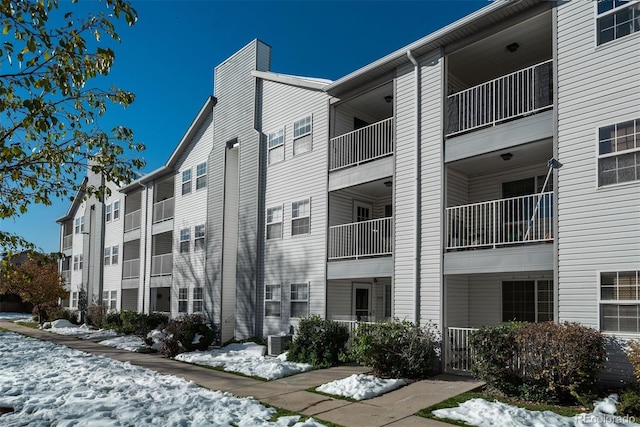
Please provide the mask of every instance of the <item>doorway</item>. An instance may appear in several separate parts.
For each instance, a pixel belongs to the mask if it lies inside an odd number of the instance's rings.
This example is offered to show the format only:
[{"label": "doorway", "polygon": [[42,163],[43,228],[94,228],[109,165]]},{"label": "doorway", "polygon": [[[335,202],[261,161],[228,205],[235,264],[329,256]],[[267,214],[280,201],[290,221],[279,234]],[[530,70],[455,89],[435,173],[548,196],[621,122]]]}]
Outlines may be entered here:
[{"label": "doorway", "polygon": [[371,311],[371,283],[353,283],[353,314],[356,321],[370,321],[372,316]]}]

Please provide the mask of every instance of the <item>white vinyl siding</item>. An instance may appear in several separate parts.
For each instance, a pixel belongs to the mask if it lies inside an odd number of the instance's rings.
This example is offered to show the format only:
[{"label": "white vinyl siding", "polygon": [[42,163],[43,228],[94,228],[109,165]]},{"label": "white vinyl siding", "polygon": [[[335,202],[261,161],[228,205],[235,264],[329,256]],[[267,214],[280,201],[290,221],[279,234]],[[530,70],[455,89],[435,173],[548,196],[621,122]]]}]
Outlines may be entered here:
[{"label": "white vinyl siding", "polygon": [[291,236],[295,235],[306,234],[310,233],[310,202],[309,198],[304,200],[298,201],[292,203],[291,224]]},{"label": "white vinyl siding", "polygon": [[597,0],[597,44],[601,45],[640,31],[640,2],[629,0]]},{"label": "white vinyl siding", "polygon": [[283,210],[281,205],[276,207],[268,208],[267,211],[266,237],[268,240],[273,239],[277,239],[282,238],[283,226]]},{"label": "white vinyl siding", "polygon": [[303,318],[309,315],[309,283],[291,283],[290,302],[290,314],[292,318]]},{"label": "white vinyl siding", "polygon": [[268,163],[271,164],[279,162],[284,160],[284,141],[285,137],[284,128],[282,128],[268,134]]},{"label": "white vinyl siding", "polygon": [[269,285],[268,283],[265,287],[265,317],[281,317],[281,284]]},{"label": "white vinyl siding", "polygon": [[640,119],[637,119],[599,128],[598,136],[598,185],[602,186],[631,181],[635,181],[640,180]]}]

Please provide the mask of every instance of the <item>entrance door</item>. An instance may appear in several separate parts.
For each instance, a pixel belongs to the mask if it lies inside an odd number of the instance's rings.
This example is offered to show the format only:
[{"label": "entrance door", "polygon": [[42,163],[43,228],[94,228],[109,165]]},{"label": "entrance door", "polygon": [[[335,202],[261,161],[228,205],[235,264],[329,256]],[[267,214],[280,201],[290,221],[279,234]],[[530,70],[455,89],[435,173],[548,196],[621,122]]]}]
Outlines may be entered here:
[{"label": "entrance door", "polygon": [[370,220],[372,219],[372,204],[355,200],[353,207],[353,218],[354,222],[360,222]]},{"label": "entrance door", "polygon": [[[356,224],[354,240],[356,257],[363,255],[367,255],[371,253],[371,240],[373,237],[371,234],[371,224]],[[358,223],[370,220],[372,219],[372,204],[358,201],[354,201],[353,210],[353,218],[354,222]]]},{"label": "entrance door", "polygon": [[371,284],[367,283],[353,283],[353,313],[356,321],[371,321]]}]

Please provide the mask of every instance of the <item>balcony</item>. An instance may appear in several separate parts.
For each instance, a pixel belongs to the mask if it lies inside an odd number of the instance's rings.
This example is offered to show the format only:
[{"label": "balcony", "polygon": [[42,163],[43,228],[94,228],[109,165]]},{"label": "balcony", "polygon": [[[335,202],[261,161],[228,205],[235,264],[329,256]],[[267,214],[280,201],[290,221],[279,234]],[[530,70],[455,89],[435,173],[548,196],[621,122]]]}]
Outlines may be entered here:
[{"label": "balcony", "polygon": [[153,223],[156,223],[168,220],[173,218],[174,214],[174,198],[172,197],[153,204]]},{"label": "balcony", "polygon": [[553,104],[553,82],[552,77],[553,63],[551,59],[467,89],[449,96],[446,101],[447,117],[447,127],[446,136],[451,137],[466,132],[485,127],[493,126],[516,118],[530,115],[551,108]]},{"label": "balcony", "polygon": [[445,217],[446,223],[446,238],[445,251],[451,251],[490,248],[502,246],[539,242],[552,242],[554,238],[553,221],[553,192],[547,192],[540,195],[536,194],[447,208]]},{"label": "balcony", "polygon": [[360,259],[364,257],[389,256],[393,254],[393,245],[392,241],[393,231],[393,217],[382,218],[329,227],[328,260]]},{"label": "balcony", "polygon": [[67,235],[63,236],[63,248],[62,246],[63,251],[65,250],[72,249],[73,243],[73,235],[71,234],[69,235]]},{"label": "balcony", "polygon": [[62,270],[61,274],[64,284],[69,285],[71,282],[71,270]]},{"label": "balcony", "polygon": [[123,260],[123,268],[122,279],[132,279],[139,278],[140,272],[140,259],[132,259],[130,260]]},{"label": "balcony", "polygon": [[172,261],[172,253],[168,253],[164,254],[152,256],[151,265],[151,276],[154,277],[164,276],[168,276],[172,275],[173,266]]},{"label": "balcony", "polygon": [[392,117],[330,139],[330,157],[329,170],[334,171],[349,167],[356,166],[366,162],[392,155],[394,151],[394,118]]},{"label": "balcony", "polygon": [[141,227],[141,211],[139,208],[138,210],[125,214],[124,219],[124,232],[132,231]]}]

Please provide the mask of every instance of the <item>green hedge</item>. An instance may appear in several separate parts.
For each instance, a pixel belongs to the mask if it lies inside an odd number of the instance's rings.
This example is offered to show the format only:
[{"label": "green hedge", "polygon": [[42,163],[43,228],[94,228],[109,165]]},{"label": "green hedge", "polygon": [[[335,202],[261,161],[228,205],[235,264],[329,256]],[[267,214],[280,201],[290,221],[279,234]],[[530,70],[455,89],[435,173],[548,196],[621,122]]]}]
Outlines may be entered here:
[{"label": "green hedge", "polygon": [[308,363],[317,368],[324,368],[337,365],[346,354],[346,344],[349,338],[349,332],[347,327],[343,324],[330,320],[323,319],[316,315],[301,320],[299,324],[298,333],[288,349],[287,360],[302,363]]}]

